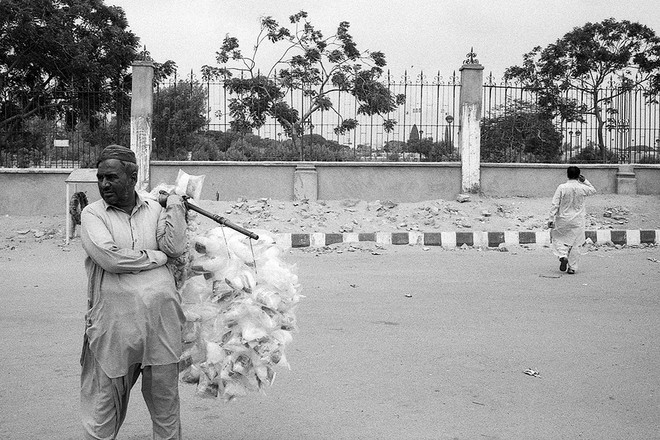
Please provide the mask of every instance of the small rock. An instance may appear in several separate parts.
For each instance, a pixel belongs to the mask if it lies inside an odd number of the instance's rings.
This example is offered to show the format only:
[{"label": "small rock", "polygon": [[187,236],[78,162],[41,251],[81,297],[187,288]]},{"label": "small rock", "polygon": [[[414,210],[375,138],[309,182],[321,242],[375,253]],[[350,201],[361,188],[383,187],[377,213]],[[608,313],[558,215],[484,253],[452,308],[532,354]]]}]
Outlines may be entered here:
[{"label": "small rock", "polygon": [[459,194],[456,200],[460,203],[470,202],[470,195],[468,194]]},{"label": "small rock", "polygon": [[490,217],[491,215],[491,213],[487,210],[482,210],[481,213],[482,216],[485,217]]}]

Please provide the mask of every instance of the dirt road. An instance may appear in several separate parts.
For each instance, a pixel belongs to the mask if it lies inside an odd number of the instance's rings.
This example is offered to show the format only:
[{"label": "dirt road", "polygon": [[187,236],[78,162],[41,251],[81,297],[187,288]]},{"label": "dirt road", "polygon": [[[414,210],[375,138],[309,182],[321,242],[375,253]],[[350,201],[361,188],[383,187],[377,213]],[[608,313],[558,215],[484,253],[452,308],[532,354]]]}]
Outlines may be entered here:
[{"label": "dirt road", "polygon": [[[586,439],[659,438],[660,378],[656,373],[660,358],[656,335],[660,334],[660,248],[600,249],[585,255],[578,275],[562,275],[548,249],[519,249],[513,252],[429,249],[413,246],[390,246],[375,252],[364,250],[322,253],[293,250],[286,260],[297,263],[304,296],[297,313],[300,330],[286,353],[292,370],[281,370],[267,395],[253,394],[230,403],[194,397],[192,386],[182,384],[182,411],[185,439],[540,439],[577,438]],[[79,355],[85,305],[83,255],[78,238],[67,247],[57,240],[8,248],[0,255],[2,304],[0,322],[3,377],[0,392],[0,439],[79,439],[78,417]],[[137,384],[120,439],[150,440],[150,421]],[[538,377],[522,373],[526,368],[540,372]]]}]

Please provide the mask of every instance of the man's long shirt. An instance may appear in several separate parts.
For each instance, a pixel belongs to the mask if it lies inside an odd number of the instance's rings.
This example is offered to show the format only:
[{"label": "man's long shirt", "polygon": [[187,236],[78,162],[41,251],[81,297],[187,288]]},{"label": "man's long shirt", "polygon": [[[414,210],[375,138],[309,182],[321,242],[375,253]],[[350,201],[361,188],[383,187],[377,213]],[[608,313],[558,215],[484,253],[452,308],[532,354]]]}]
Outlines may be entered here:
[{"label": "man's long shirt", "polygon": [[100,200],[87,206],[81,216],[81,238],[83,247],[87,254],[85,265],[88,276],[88,310],[86,320],[86,336],[90,347],[105,373],[111,378],[124,376],[131,364],[154,365],[177,363],[181,352],[181,328],[184,318],[173,275],[167,265],[168,257],[177,257],[185,250],[186,240],[185,207],[180,203],[168,203],[168,208],[163,208],[155,201],[138,197],[136,205],[130,215]]}]

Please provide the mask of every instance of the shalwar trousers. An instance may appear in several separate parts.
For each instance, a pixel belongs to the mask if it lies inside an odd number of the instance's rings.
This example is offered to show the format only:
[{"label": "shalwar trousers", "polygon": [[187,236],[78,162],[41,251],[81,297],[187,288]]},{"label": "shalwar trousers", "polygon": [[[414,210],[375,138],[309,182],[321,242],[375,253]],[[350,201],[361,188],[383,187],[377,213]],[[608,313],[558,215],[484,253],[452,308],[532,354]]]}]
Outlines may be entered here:
[{"label": "shalwar trousers", "polygon": [[569,244],[553,242],[553,252],[557,257],[562,258],[567,258],[568,262],[568,268],[577,271],[580,259],[581,253],[581,246],[577,245],[569,245]]},{"label": "shalwar trousers", "polygon": [[126,376],[110,379],[103,371],[88,344],[85,344],[81,361],[82,366],[81,379],[81,407],[83,430],[83,439],[88,440],[114,440],[126,416],[130,392],[140,375],[142,375],[142,394],[151,416],[154,440],[181,440],[180,407],[178,385],[179,377],[178,364],[143,366],[136,364],[131,366]]}]

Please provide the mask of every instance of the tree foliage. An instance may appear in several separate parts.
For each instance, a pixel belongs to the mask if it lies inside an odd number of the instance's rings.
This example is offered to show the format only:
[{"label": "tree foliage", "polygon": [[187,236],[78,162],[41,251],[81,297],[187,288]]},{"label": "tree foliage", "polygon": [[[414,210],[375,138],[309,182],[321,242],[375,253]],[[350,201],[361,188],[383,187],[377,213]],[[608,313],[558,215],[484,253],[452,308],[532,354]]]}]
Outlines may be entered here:
[{"label": "tree foliage", "polygon": [[[326,37],[307,20],[307,13],[302,11],[289,17],[291,29],[283,26],[271,17],[264,17],[261,21],[261,28],[251,55],[243,53],[236,38],[229,36],[225,38],[216,58],[221,67],[204,66],[202,70],[205,78],[223,79],[226,88],[233,96],[229,105],[233,129],[239,132],[247,132],[264,124],[268,116],[274,118],[294,144],[300,146],[300,160],[304,159],[301,137],[312,126],[311,117],[316,111],[334,111],[341,121],[334,131],[339,134],[356,128],[358,123],[355,119],[343,118],[334,106],[331,97],[336,92],[347,92],[354,96],[358,104],[357,114],[383,116],[394,110],[406,98],[402,95],[394,95],[380,80],[386,62],[383,52],[360,51],[349,32],[349,22],[341,22],[333,35]],[[258,70],[257,55],[263,44],[268,42],[282,48],[281,56],[265,74]],[[300,90],[309,101],[309,106],[300,113],[286,101],[285,97],[293,90]],[[393,129],[395,121],[384,118],[383,126],[387,132]]]},{"label": "tree foliage", "polygon": [[484,118],[481,123],[481,160],[485,162],[503,163],[508,162],[556,162],[560,157],[562,136],[546,113],[538,110],[537,106],[523,101],[516,100],[500,107],[496,112],[496,116],[489,118]]},{"label": "tree foliage", "polygon": [[[517,79],[525,86],[537,89],[539,94],[539,110],[553,116],[561,116],[564,120],[583,122],[586,114],[594,115],[598,123],[598,144],[602,158],[606,159],[606,147],[604,141],[604,127],[615,111],[609,105],[612,99],[636,87],[644,86],[649,96],[656,94],[660,88],[660,40],[652,29],[642,24],[610,18],[598,23],[589,23],[576,28],[545,48],[537,47],[523,56],[523,65],[508,68],[505,73],[505,80]],[[567,97],[568,90],[580,91],[590,98],[589,105]],[[603,85],[609,80],[616,80],[619,85],[617,90],[604,96],[601,92]]]},{"label": "tree foliage", "polygon": [[[113,106],[114,100],[111,95],[105,100],[86,100],[84,94],[98,92],[110,87],[118,88],[122,83],[127,70],[135,58],[138,38],[127,29],[128,24],[122,8],[104,5],[102,0],[1,0],[0,10],[0,127],[20,126],[21,122],[32,116],[45,116],[58,110],[65,102],[70,103],[75,100],[91,103],[96,107]],[[82,90],[75,97],[56,92],[65,92],[73,89]],[[84,114],[89,114],[99,108],[92,108]]]},{"label": "tree foliage", "polygon": [[207,143],[202,141],[197,132],[206,125],[207,121],[205,116],[206,108],[206,89],[197,82],[180,81],[158,90],[154,107],[153,120],[153,131],[155,135],[155,149],[160,159],[182,160],[187,158],[189,151],[195,155],[198,148],[207,148]]},{"label": "tree foliage", "polygon": [[416,139],[411,137],[407,143],[407,151],[420,154],[422,157],[422,161],[430,162],[449,161],[455,161],[458,159],[457,154],[454,150],[452,145],[449,141],[445,140],[439,142],[435,142],[430,138],[419,138],[419,135]]}]

